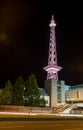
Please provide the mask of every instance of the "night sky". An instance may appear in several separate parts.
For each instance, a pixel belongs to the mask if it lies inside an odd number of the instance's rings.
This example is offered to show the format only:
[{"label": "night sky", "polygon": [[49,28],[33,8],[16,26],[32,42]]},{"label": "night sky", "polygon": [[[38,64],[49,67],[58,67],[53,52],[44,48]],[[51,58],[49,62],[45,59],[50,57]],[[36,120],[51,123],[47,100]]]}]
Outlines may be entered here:
[{"label": "night sky", "polygon": [[54,14],[55,20],[57,25],[56,30],[57,55],[58,59],[58,65],[62,66],[63,68],[59,73],[59,79],[61,80],[65,80],[65,83],[69,85],[74,85],[83,83],[83,12],[82,14],[83,10],[82,8],[79,9],[71,4],[68,7],[68,3],[64,3],[67,5],[61,4],[63,3],[52,2],[52,0],[48,1],[48,3],[43,2],[39,1],[32,2],[28,0],[1,0],[0,3],[0,87],[4,87],[4,85],[9,78],[13,83],[20,75],[26,80],[31,73],[33,73],[36,75],[40,87],[44,87],[44,81],[46,78],[46,73],[43,69],[43,67],[47,65],[48,57],[49,33],[50,35],[49,23],[51,19],[51,15]]}]

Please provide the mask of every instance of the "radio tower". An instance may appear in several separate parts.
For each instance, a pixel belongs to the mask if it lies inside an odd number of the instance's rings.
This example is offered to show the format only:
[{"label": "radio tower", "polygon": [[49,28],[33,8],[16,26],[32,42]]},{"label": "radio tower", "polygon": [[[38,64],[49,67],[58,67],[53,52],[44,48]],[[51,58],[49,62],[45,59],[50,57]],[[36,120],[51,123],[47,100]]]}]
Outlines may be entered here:
[{"label": "radio tower", "polygon": [[44,66],[44,70],[47,71],[47,79],[54,79],[58,80],[58,71],[60,71],[62,67],[58,66],[57,65],[57,57],[56,44],[55,32],[55,28],[56,24],[54,20],[54,16],[52,14],[52,18],[50,24],[49,23],[50,29],[50,35],[49,48],[48,64],[45,68]]}]

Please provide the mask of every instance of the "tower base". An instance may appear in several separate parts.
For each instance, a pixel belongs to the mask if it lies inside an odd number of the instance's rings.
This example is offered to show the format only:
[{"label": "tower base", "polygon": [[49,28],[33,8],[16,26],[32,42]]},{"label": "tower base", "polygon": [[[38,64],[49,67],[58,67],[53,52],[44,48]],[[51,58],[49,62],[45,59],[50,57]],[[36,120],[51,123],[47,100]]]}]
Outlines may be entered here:
[{"label": "tower base", "polygon": [[45,89],[46,91],[50,97],[50,107],[56,107],[56,106],[65,104],[65,82],[63,81],[58,81],[54,79],[47,79],[49,80],[45,80]]}]

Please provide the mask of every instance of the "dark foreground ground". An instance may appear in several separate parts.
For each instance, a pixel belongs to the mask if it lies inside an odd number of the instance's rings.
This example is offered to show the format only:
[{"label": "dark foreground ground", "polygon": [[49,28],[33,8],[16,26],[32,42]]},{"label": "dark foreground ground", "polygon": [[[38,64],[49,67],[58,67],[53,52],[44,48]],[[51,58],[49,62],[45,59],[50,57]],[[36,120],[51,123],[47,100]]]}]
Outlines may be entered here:
[{"label": "dark foreground ground", "polygon": [[47,121],[7,121],[5,122],[1,121],[0,124],[0,130],[83,130],[83,121],[51,121],[53,122],[49,121],[51,122]]}]

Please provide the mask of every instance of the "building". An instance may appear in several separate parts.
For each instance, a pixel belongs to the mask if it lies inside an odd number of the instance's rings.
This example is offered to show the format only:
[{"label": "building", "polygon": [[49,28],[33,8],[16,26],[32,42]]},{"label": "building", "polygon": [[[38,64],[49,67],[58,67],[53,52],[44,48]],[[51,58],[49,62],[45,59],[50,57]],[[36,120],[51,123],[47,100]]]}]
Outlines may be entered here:
[{"label": "building", "polygon": [[47,70],[47,79],[45,81],[45,90],[50,97],[50,107],[55,107],[59,105],[65,104],[65,83],[64,81],[60,81],[58,78],[58,71],[59,71],[63,68],[57,65],[57,55],[56,44],[55,29],[56,24],[54,20],[54,16],[53,15],[50,23],[49,25],[50,27],[50,33],[49,48],[48,63],[48,65],[43,68],[46,72]]},{"label": "building", "polygon": [[46,103],[46,107],[49,107],[50,105],[50,97],[43,88],[39,88],[41,96],[40,97],[40,98],[44,97]]},{"label": "building", "polygon": [[65,98],[67,103],[71,102],[76,103],[83,103],[83,84],[81,84],[79,85],[71,86],[69,90],[67,91],[66,91],[65,95],[66,97]]},{"label": "building", "polygon": [[69,90],[71,86],[65,84],[65,92]]}]

